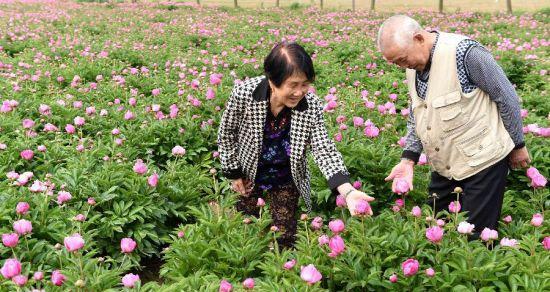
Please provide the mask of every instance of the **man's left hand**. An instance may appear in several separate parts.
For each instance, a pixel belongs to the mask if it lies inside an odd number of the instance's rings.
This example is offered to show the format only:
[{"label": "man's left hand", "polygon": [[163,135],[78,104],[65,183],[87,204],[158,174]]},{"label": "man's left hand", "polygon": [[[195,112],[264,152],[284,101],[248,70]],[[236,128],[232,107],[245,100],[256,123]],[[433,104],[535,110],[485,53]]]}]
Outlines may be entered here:
[{"label": "man's left hand", "polygon": [[512,151],[509,156],[509,162],[512,169],[523,168],[527,168],[531,162],[527,149],[524,145],[524,147],[517,149],[512,150]]}]

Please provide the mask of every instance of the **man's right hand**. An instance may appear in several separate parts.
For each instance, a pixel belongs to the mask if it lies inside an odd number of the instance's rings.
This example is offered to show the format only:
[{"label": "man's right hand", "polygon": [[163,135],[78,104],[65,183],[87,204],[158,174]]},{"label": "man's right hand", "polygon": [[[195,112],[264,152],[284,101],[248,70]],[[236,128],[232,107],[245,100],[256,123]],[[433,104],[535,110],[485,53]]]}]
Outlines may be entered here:
[{"label": "man's right hand", "polygon": [[393,167],[392,171],[384,180],[387,181],[393,180],[392,185],[392,191],[396,193],[396,178],[402,179],[406,181],[409,186],[409,190],[413,190],[413,175],[414,161],[407,159],[402,159],[400,163]]},{"label": "man's right hand", "polygon": [[243,196],[247,196],[251,193],[252,189],[251,190],[252,183],[246,179],[240,178],[232,181],[232,189]]}]

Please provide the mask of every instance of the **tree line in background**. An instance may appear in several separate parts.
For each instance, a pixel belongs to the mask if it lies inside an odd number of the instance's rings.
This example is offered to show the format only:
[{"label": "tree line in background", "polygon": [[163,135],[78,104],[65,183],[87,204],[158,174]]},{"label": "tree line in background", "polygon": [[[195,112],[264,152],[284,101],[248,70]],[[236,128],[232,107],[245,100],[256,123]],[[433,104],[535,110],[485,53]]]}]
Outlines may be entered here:
[{"label": "tree line in background", "polygon": [[[442,0],[438,0],[438,9],[440,13],[443,13],[444,5],[444,1]],[[512,13],[512,0],[506,0],[507,7],[507,11],[508,13]],[[370,0],[370,10],[374,12],[375,8],[376,0]],[[351,0],[352,7],[352,11],[356,11],[356,0]],[[322,10],[324,7],[324,0],[319,0],[319,5]],[[233,0],[235,9],[239,7],[238,2],[238,0]],[[280,7],[280,0],[275,0],[275,5],[276,7]],[[201,4],[201,0],[196,0],[196,3],[200,5]],[[313,5],[315,4],[315,0],[311,0],[311,4]],[[133,0],[131,1],[135,3],[138,0]]]},{"label": "tree line in background", "polygon": [[[438,0],[438,11],[443,14],[444,4],[444,0]],[[507,12],[512,13],[513,12],[512,7],[512,0],[506,0]],[[369,10],[374,12],[375,8],[376,0],[363,0],[366,1],[370,1],[370,6]],[[350,0],[352,7],[352,11],[356,11],[356,0]],[[319,5],[320,9],[324,9],[325,0],[318,0]],[[105,2],[107,1],[101,0],[78,0],[84,2]],[[239,5],[238,0],[233,0],[233,7],[238,9]],[[275,7],[280,7],[280,0],[275,0]],[[198,5],[201,5],[201,0],[195,0]],[[315,5],[316,0],[311,0],[311,5]],[[131,0],[132,3],[138,3],[138,0]],[[109,2],[115,0],[108,0]],[[263,7],[263,1],[262,4]]]}]

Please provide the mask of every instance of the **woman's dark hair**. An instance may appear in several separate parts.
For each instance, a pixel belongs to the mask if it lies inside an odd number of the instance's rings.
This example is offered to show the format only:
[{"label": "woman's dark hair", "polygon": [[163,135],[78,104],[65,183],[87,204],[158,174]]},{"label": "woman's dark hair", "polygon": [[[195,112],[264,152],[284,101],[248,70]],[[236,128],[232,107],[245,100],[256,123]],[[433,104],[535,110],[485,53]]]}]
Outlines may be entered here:
[{"label": "woman's dark hair", "polygon": [[264,59],[264,71],[266,76],[275,86],[280,87],[285,80],[294,74],[299,73],[303,73],[309,82],[313,82],[315,78],[315,74],[311,58],[304,48],[297,43],[289,42],[279,42],[272,50],[268,56]]}]

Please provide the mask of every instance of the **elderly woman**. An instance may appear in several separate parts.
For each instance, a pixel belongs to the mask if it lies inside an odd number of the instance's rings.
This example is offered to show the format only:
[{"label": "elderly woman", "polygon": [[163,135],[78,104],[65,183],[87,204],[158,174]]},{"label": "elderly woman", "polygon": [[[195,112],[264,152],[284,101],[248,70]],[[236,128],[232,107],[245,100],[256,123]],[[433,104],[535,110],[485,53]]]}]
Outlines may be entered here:
[{"label": "elderly woman", "polygon": [[349,210],[354,215],[356,205],[361,199],[372,202],[373,198],[353,188],[349,181],[349,174],[343,162],[342,157],[329,137],[324,123],[322,105],[320,99],[308,90],[315,77],[312,60],[303,47],[295,43],[282,42],[276,45],[264,61],[264,69],[265,75],[249,79],[234,87],[222,117],[218,135],[218,142],[223,174],[232,181],[232,188],[241,195],[236,209],[248,215],[257,215],[263,198],[268,201],[272,218],[282,235],[279,239],[279,244],[288,248],[294,244],[297,224],[296,212],[300,195],[302,196],[309,212],[311,208],[310,187],[306,151],[310,148],[315,161],[321,170],[333,192],[344,196]]}]

